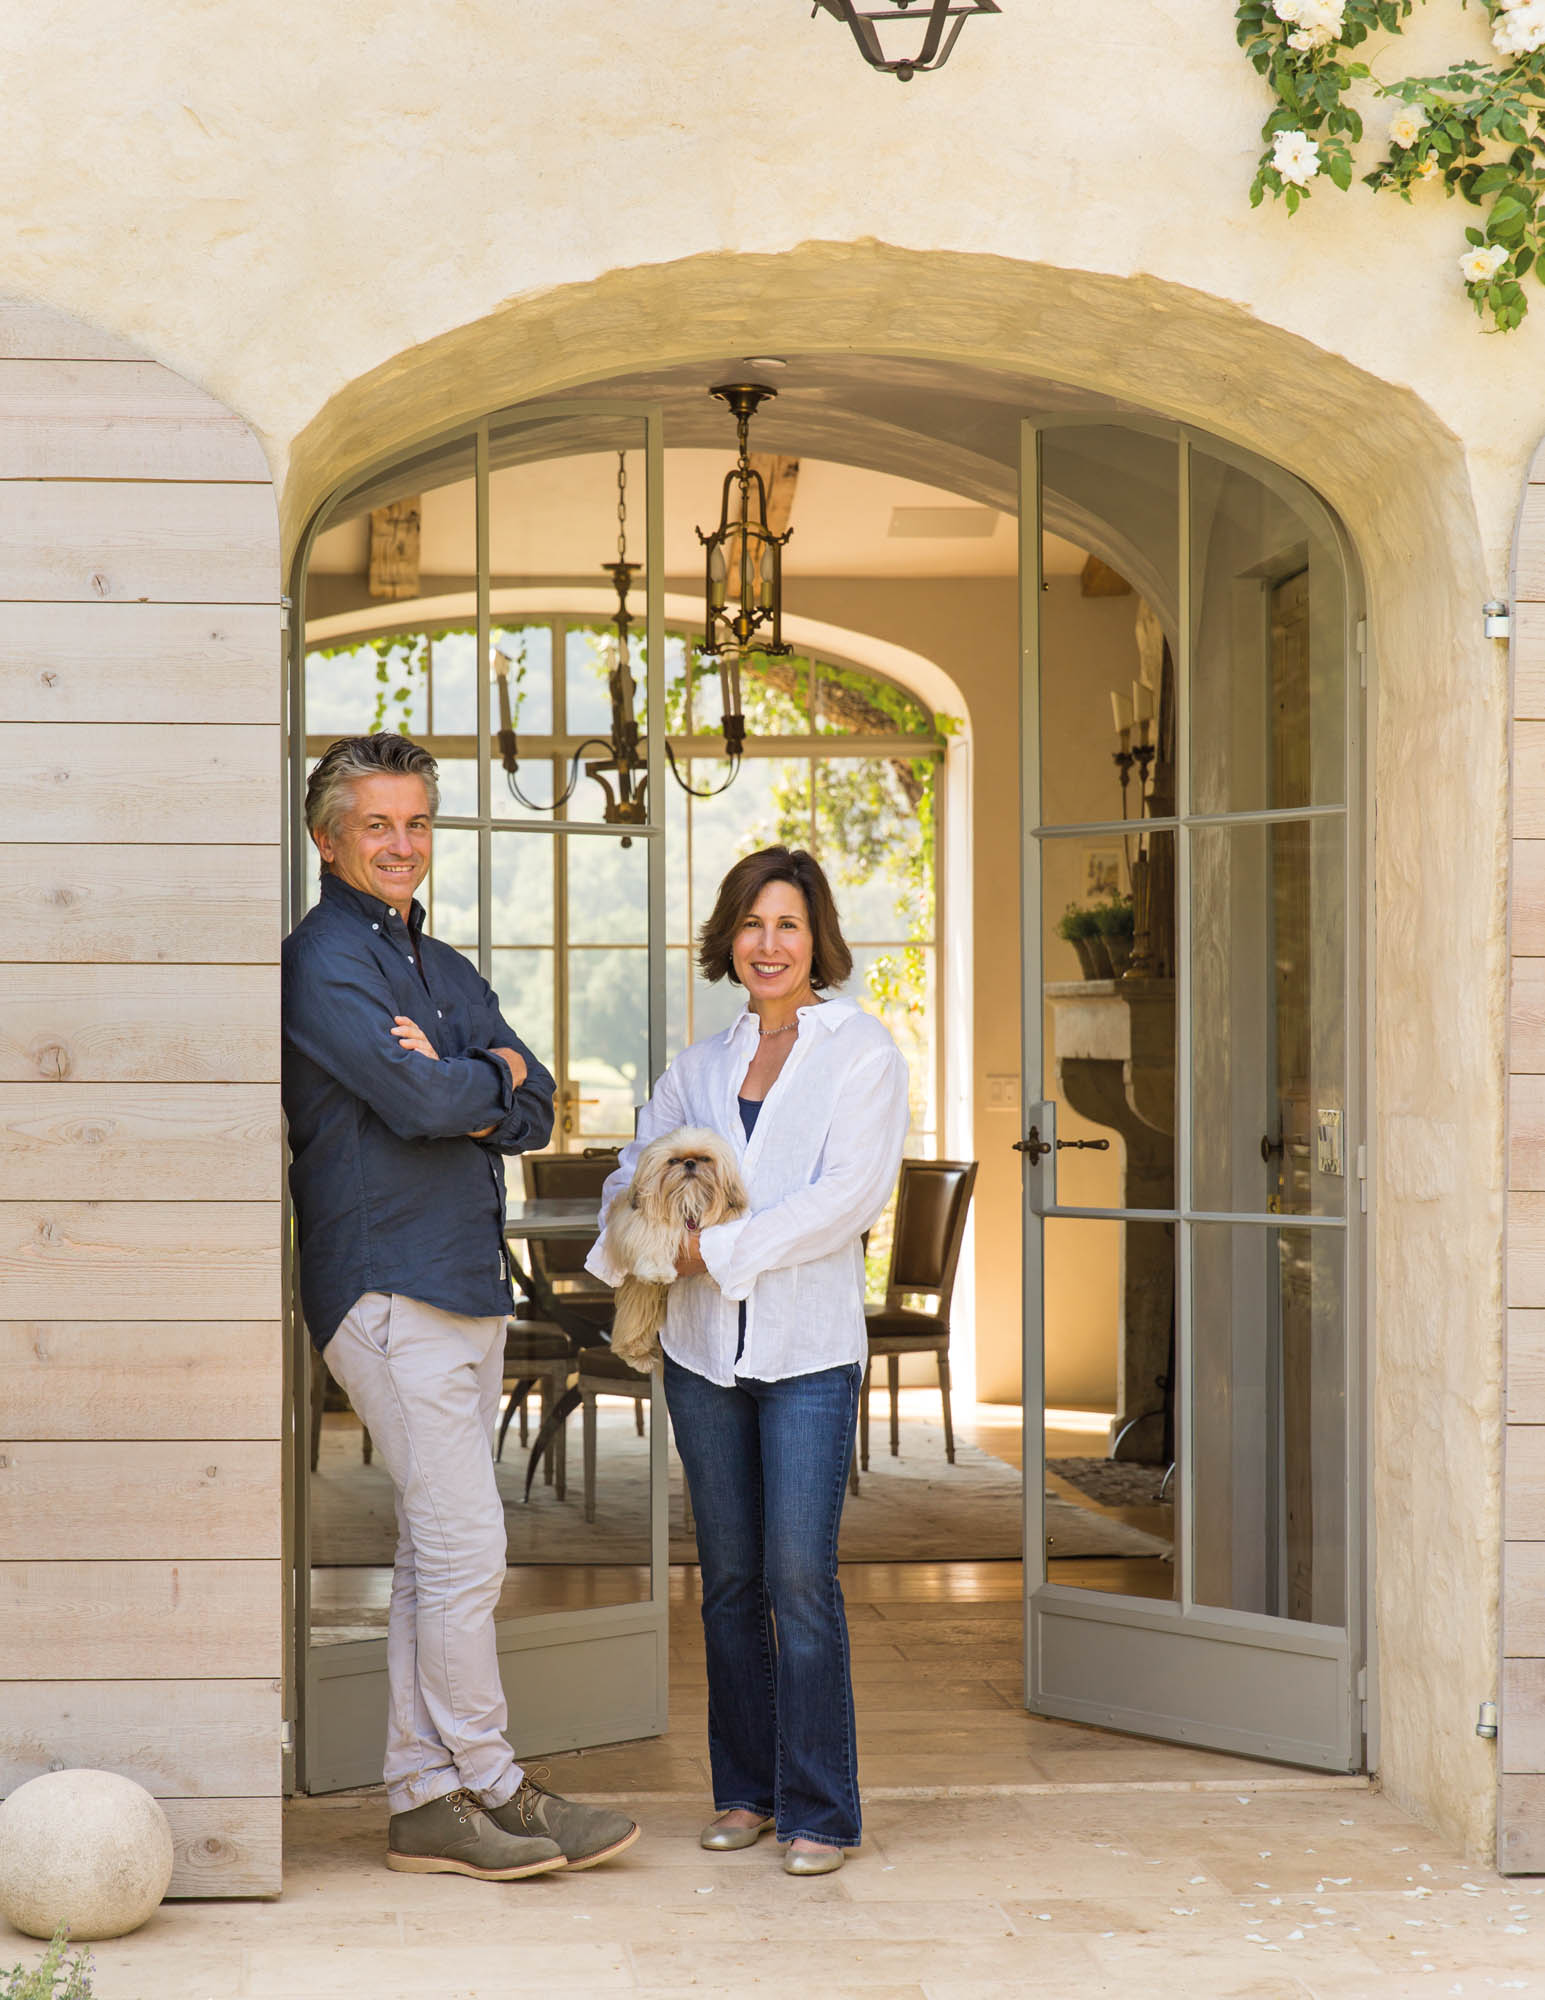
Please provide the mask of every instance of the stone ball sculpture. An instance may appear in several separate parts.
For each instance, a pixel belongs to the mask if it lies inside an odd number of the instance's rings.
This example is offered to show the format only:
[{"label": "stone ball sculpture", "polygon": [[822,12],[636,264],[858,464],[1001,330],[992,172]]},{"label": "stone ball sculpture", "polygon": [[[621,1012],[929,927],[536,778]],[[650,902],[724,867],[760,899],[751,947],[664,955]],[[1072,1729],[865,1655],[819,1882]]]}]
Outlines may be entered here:
[{"label": "stone ball sculpture", "polygon": [[68,1927],[72,1943],[117,1937],[137,1929],[157,1910],[170,1882],[174,1858],[171,1828],[161,1806],[144,1788],[126,1777],[101,1770],[73,1769],[46,1773],[21,1784],[0,1803],[0,1911],[17,1932],[48,1939],[61,1924]]}]

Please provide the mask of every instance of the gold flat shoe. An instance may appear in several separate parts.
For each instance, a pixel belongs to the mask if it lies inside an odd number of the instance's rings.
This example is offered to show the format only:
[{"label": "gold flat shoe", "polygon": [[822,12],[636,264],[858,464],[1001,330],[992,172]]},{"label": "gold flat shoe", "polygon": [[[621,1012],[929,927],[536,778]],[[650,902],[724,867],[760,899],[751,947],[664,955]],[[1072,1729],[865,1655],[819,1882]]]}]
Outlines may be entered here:
[{"label": "gold flat shoe", "polygon": [[843,1866],[845,1858],[844,1849],[830,1845],[816,1850],[801,1850],[790,1846],[785,1852],[783,1866],[785,1873],[798,1876],[813,1876],[834,1872]]},{"label": "gold flat shoe", "polygon": [[749,1826],[727,1825],[716,1819],[703,1829],[700,1835],[700,1847],[712,1851],[729,1851],[747,1848],[754,1845],[763,1833],[771,1829],[774,1824],[773,1818],[769,1817]]}]

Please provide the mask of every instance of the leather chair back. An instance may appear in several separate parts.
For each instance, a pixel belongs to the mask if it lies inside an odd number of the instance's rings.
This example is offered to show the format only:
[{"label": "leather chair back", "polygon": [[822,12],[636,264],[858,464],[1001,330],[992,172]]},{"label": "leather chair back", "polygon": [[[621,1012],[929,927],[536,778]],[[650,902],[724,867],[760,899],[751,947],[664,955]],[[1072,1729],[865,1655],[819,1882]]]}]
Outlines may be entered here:
[{"label": "leather chair back", "polygon": [[[526,1195],[532,1199],[598,1199],[605,1181],[617,1167],[618,1150],[597,1148],[578,1154],[522,1154],[522,1166]],[[593,1240],[578,1237],[566,1239],[533,1240],[527,1245],[534,1269],[549,1280],[582,1279],[586,1289],[594,1287],[596,1281],[584,1272],[585,1259]]]},{"label": "leather chair back", "polygon": [[886,1303],[887,1309],[898,1308],[904,1295],[919,1294],[937,1298],[938,1317],[946,1322],[977,1169],[977,1162],[904,1159],[901,1168]]}]

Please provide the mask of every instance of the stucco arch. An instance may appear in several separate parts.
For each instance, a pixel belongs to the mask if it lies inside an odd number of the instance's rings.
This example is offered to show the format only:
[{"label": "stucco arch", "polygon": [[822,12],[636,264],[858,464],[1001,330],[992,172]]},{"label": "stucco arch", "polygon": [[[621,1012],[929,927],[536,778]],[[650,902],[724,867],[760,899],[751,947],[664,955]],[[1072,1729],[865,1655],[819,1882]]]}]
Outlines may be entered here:
[{"label": "stucco arch", "polygon": [[1420,398],[1222,298],[1147,277],[1122,278],[974,254],[908,251],[874,241],[809,244],[783,255],[705,254],[514,298],[482,320],[437,334],[340,389],[295,438],[282,490],[288,544],[338,482],[417,438],[498,407],[651,369],[770,351],[948,362],[1085,391],[1209,431],[1281,465],[1314,487],[1340,513],[1358,553],[1369,603],[1369,799],[1372,840],[1365,930],[1377,999],[1371,1039],[1373,1258],[1372,1490],[1378,1546],[1380,1768],[1393,1795],[1481,1853],[1493,1845],[1492,1753],[1474,1737],[1475,1702],[1497,1689],[1498,1575],[1487,1550],[1498,1545],[1503,1114],[1502,1019],[1507,812],[1505,687],[1478,615],[1489,579],[1463,445]]}]

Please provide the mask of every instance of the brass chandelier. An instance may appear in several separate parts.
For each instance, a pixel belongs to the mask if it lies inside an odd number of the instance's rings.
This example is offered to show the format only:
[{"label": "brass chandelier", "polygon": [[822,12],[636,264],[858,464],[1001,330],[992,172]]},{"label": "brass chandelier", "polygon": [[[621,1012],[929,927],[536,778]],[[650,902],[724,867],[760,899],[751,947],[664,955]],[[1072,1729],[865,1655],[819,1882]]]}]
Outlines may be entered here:
[{"label": "brass chandelier", "polygon": [[[727,770],[721,783],[701,790],[687,782],[668,739],[664,745],[671,774],[682,790],[697,798],[717,796],[738,776],[746,740],[739,668],[744,651],[785,656],[793,649],[783,641],[781,555],[793,529],[775,535],[768,526],[766,481],[749,460],[749,424],[760,403],[777,392],[761,384],[728,384],[709,392],[727,404],[737,420],[738,460],[723,481],[720,522],[711,533],[695,530],[706,555],[703,660],[717,666],[722,703],[721,726]],[[519,745],[513,722],[509,684],[511,656],[494,648],[499,752],[510,794],[528,811],[555,811],[567,804],[584,774],[601,786],[605,799],[603,822],[639,826],[647,817],[647,756],[640,748],[630,634],[635,621],[627,603],[638,565],[627,558],[627,454],[618,452],[616,556],[601,565],[617,594],[617,608],[609,620],[614,638],[608,687],[611,709],[610,736],[584,739],[573,751],[566,783],[549,804],[528,798],[519,782]]]}]

